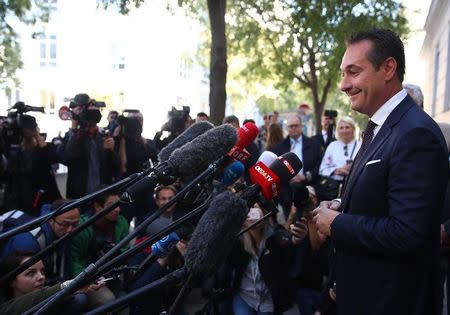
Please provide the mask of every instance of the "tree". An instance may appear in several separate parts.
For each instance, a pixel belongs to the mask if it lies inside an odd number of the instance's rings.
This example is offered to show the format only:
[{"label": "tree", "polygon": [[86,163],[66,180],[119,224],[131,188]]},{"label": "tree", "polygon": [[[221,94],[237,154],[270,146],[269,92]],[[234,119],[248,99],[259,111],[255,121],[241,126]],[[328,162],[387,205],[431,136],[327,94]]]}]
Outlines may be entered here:
[{"label": "tree", "polygon": [[18,85],[19,81],[16,75],[16,71],[22,67],[21,52],[18,36],[15,30],[16,23],[34,24],[39,21],[48,21],[50,10],[50,6],[49,1],[39,0],[19,0],[11,1],[1,0],[0,3],[0,86],[3,88],[8,88],[12,85]]},{"label": "tree", "polygon": [[309,90],[313,103],[316,129],[321,130],[320,119],[326,103],[330,90],[337,88],[340,61],[345,49],[345,39],[352,31],[374,27],[381,27],[393,29],[402,36],[408,33],[407,22],[403,14],[403,7],[395,0],[314,0],[307,1],[298,0],[230,0],[229,8],[230,22],[228,26],[230,54],[245,53],[250,60],[246,70],[243,74],[255,78],[270,78],[275,75],[279,80],[276,85],[280,88],[286,88],[295,81],[299,83],[301,88]]}]

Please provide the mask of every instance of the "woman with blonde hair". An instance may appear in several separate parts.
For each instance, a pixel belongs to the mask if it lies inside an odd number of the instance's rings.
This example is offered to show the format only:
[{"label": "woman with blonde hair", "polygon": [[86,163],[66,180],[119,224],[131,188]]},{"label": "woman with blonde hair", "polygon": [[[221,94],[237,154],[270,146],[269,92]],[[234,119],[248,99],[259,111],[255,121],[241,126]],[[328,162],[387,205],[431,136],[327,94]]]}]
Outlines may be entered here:
[{"label": "woman with blonde hair", "polygon": [[[337,197],[339,193],[339,184],[342,184],[345,178],[349,173],[351,166],[360,147],[361,143],[356,138],[356,122],[350,117],[346,116],[338,120],[336,131],[336,136],[337,140],[330,143],[326,150],[320,166],[319,173],[322,178],[319,184],[316,188],[319,200],[330,200]],[[331,182],[336,191],[327,196],[324,196],[324,188]]]}]

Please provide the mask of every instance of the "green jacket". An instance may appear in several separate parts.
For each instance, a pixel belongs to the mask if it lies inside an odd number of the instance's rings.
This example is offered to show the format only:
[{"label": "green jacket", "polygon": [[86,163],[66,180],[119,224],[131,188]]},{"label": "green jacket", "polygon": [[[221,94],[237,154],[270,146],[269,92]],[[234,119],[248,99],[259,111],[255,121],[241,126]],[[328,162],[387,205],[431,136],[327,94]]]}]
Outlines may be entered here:
[{"label": "green jacket", "polygon": [[49,297],[61,290],[61,284],[59,283],[51,287],[45,287],[41,289],[7,301],[0,305],[0,314],[14,315],[18,315],[22,314],[41,302],[45,300]]},{"label": "green jacket", "polygon": [[[83,230],[79,233],[72,239],[71,246],[71,272],[73,277],[75,277],[83,271],[83,270],[92,262],[88,260],[94,255],[94,230],[92,225]],[[119,243],[123,239],[129,234],[129,225],[126,219],[121,215],[119,215],[116,222],[115,229],[115,244]],[[86,215],[82,215],[80,218],[80,225],[90,217]],[[126,249],[127,248],[122,248],[122,251]]]}]

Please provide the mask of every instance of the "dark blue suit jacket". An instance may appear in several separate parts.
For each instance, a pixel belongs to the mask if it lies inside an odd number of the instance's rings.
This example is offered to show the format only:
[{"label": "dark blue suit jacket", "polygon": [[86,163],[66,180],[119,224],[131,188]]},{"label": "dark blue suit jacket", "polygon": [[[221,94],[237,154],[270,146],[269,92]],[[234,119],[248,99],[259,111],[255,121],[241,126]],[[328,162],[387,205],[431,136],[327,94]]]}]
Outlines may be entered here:
[{"label": "dark blue suit jacket", "polygon": [[338,215],[331,225],[331,238],[336,250],[336,270],[337,304],[338,314],[384,314],[440,314],[439,305],[439,244],[440,220],[448,174],[448,155],[445,141],[437,124],[407,96],[393,111],[382,126],[360,162],[351,171],[341,205],[342,214]]},{"label": "dark blue suit jacket", "polygon": [[[305,174],[310,171],[311,175],[311,180],[304,184],[307,185],[314,184],[318,177],[318,174],[321,162],[321,153],[319,144],[314,140],[308,137],[302,136],[302,152],[303,158],[302,162],[304,175]],[[282,183],[282,186],[280,194],[280,202],[282,205],[289,206],[292,200],[292,191],[288,183]],[[278,155],[278,156],[290,151],[291,147],[290,142],[290,138],[288,137],[281,142],[273,146],[271,151]]]}]

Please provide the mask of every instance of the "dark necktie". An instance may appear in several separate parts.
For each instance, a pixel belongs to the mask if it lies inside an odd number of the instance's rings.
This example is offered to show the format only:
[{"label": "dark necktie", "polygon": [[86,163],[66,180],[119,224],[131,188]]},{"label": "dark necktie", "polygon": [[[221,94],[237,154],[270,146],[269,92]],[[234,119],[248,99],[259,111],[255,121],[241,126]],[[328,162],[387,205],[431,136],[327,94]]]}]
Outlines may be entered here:
[{"label": "dark necktie", "polygon": [[369,120],[365,130],[363,134],[363,140],[359,151],[355,160],[360,160],[364,154],[368,147],[372,141],[374,134],[374,130],[377,125],[377,124],[370,120]]},{"label": "dark necktie", "polygon": [[377,125],[377,124],[370,120],[369,120],[363,134],[363,140],[360,148],[353,162],[352,169],[351,167],[350,173],[345,182],[344,187],[343,187],[341,196],[344,197],[347,186],[354,172],[354,169],[356,169],[359,163],[363,158],[365,152],[369,146],[373,139],[374,134],[374,130]]}]

